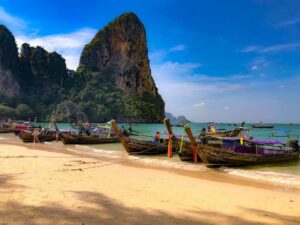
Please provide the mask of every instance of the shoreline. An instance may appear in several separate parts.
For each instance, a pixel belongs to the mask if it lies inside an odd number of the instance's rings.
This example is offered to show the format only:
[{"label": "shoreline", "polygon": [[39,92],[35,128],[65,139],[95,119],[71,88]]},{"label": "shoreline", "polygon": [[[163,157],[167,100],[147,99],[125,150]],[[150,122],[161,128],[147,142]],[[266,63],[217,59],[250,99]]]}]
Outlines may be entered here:
[{"label": "shoreline", "polygon": [[[255,187],[268,190],[276,190],[285,192],[298,193],[300,194],[300,188],[292,187],[281,184],[277,184],[253,179],[235,175],[232,175],[218,169],[209,168],[204,165],[201,171],[185,170],[186,169],[167,167],[159,165],[155,165],[143,162],[143,159],[138,158],[136,159],[132,159],[128,158],[124,159],[121,158],[117,159],[110,158],[94,154],[90,154],[86,152],[81,152],[64,148],[60,146],[55,146],[51,144],[40,143],[40,144],[17,142],[13,143],[10,141],[0,139],[0,146],[4,144],[15,146],[25,147],[29,150],[36,150],[49,152],[60,153],[74,156],[82,158],[102,160],[114,164],[121,164],[132,167],[146,169],[153,169],[155,170],[171,172],[179,175],[186,176],[197,179],[201,179],[223,183],[233,184],[247,186]],[[194,165],[191,162],[187,164]],[[176,155],[173,157],[177,157]]]},{"label": "shoreline", "polygon": [[[0,139],[0,223],[5,224],[96,224],[164,224],[258,224],[300,224],[300,194],[293,190],[285,190],[269,186],[246,183],[239,178],[240,183],[231,179],[229,175],[219,174],[208,170],[204,172],[182,173],[172,169],[150,167],[130,161],[120,163],[117,159],[96,158],[72,152],[66,153],[61,152],[61,148],[51,148],[46,144],[6,144]],[[195,174],[194,178],[189,174]]]}]

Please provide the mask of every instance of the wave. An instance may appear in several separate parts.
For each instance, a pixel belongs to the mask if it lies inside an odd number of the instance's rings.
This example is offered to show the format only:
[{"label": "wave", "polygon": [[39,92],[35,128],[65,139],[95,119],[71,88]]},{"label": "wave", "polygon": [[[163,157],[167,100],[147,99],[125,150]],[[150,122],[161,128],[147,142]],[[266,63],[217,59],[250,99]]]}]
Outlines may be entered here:
[{"label": "wave", "polygon": [[69,151],[75,151],[73,152],[84,151],[88,154],[98,155],[103,157],[117,159],[129,159],[125,161],[133,161],[141,164],[147,166],[155,167],[180,169],[191,171],[205,171],[206,167],[200,164],[196,164],[184,162],[179,161],[179,159],[166,159],[166,157],[162,156],[158,156],[150,157],[138,155],[128,155],[126,152],[122,151],[109,150],[101,149],[90,146],[79,145],[75,145],[75,148],[68,148]]},{"label": "wave", "polygon": [[270,171],[247,170],[239,169],[232,169],[227,168],[223,169],[223,171],[228,174],[239,176],[255,180],[258,180],[263,182],[270,183],[278,185],[282,185],[294,188],[300,189],[300,176],[290,174],[274,172]]},{"label": "wave", "polygon": [[159,167],[168,168],[173,169],[171,168],[177,169],[181,169],[191,171],[206,171],[206,166],[200,164],[196,164],[178,161],[176,161],[168,159],[168,160],[156,158],[148,158],[137,156],[129,156],[127,157],[133,160],[137,160],[143,164],[148,166]]}]

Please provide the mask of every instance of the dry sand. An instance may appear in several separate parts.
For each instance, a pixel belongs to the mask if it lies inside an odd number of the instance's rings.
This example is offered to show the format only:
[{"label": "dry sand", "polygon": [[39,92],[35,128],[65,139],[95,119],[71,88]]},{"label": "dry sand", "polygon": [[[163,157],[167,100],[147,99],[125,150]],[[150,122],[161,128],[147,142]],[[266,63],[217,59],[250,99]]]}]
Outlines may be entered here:
[{"label": "dry sand", "polygon": [[157,224],[272,224],[300,224],[300,195],[296,191],[254,187],[244,182],[240,184],[228,182],[216,181],[216,179],[204,179],[181,175],[168,170],[141,167],[137,167],[129,163],[114,163],[101,159],[96,159],[62,153],[41,151],[19,146],[0,144],[0,225],[34,225],[61,224],[65,225],[74,224],[78,225],[121,224]]}]

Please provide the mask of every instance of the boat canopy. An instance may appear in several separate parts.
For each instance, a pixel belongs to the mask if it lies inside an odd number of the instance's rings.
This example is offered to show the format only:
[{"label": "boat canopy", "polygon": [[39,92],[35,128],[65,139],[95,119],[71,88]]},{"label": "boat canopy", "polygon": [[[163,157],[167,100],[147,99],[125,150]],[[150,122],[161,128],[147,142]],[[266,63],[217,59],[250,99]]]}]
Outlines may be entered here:
[{"label": "boat canopy", "polygon": [[[262,145],[283,145],[284,143],[284,142],[277,140],[265,140],[249,139],[243,139],[250,142],[251,142],[255,144]],[[225,141],[238,141],[241,139],[238,137],[216,137],[217,139]]]}]

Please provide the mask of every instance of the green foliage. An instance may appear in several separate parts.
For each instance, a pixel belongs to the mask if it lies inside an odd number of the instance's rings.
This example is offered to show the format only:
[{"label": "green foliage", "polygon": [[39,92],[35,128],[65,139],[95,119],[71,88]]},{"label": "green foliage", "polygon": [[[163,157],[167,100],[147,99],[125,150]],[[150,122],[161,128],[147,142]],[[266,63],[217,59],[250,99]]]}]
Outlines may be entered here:
[{"label": "green foliage", "polygon": [[12,108],[7,106],[3,105],[0,104],[0,118],[3,119],[7,120],[8,119],[14,119],[16,117],[16,113],[15,109]]},{"label": "green foliage", "polygon": [[[66,69],[65,60],[56,52],[49,53],[44,49],[40,47],[32,47],[28,44],[23,44],[21,48],[19,59],[15,42],[12,35],[4,26],[0,26],[0,48],[4,48],[0,52],[0,61],[1,65],[9,67],[18,81],[20,88],[20,96],[16,99],[10,99],[0,96],[0,119],[16,118],[21,119],[27,119],[30,117],[37,117],[39,121],[47,121],[54,117],[59,121],[64,121],[87,120],[88,117],[91,122],[105,122],[113,118],[123,121],[142,122],[154,122],[163,117],[163,113],[164,103],[159,95],[155,97],[148,93],[141,96],[135,94],[127,93],[117,88],[113,80],[114,68],[110,68],[103,72],[99,72],[99,68],[93,68],[96,64],[86,62],[78,67],[77,72]],[[119,27],[121,23],[126,23],[130,20],[142,27],[141,23],[134,14],[124,14],[116,21],[111,23],[97,34],[90,44],[86,45],[81,56],[88,56],[91,61],[95,60],[92,55],[101,43],[107,41],[103,32],[107,32],[111,35],[115,27]],[[12,54],[2,54],[8,52]]]},{"label": "green foliage", "polygon": [[24,104],[21,104],[17,106],[15,112],[16,110],[16,114],[18,118],[24,120],[28,120],[28,119],[33,117],[34,116],[34,112],[33,111],[28,105]]}]

